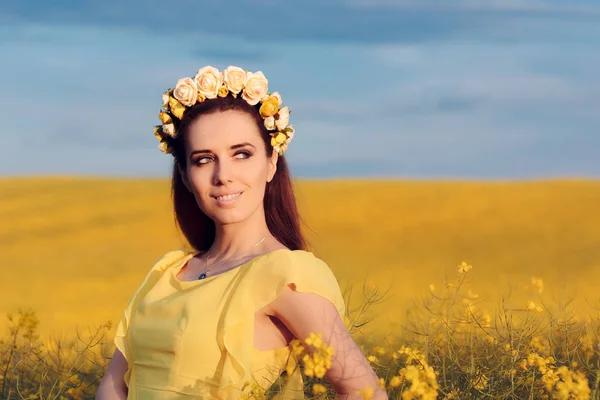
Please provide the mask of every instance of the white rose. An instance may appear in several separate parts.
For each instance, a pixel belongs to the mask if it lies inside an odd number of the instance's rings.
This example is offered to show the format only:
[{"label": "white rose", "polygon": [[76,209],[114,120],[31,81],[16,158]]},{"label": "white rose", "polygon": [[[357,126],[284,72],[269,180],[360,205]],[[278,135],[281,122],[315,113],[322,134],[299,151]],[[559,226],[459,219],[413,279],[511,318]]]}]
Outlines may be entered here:
[{"label": "white rose", "polygon": [[179,79],[175,88],[173,92],[173,97],[179,101],[183,105],[189,107],[193,106],[197,100],[197,94],[198,90],[196,84],[192,79],[188,77]]},{"label": "white rose", "polygon": [[247,103],[251,105],[255,105],[259,102],[267,95],[268,89],[268,81],[262,72],[260,71],[254,73],[248,73],[244,84],[244,88],[242,94],[242,98],[247,101]]},{"label": "white rose", "polygon": [[198,91],[208,99],[215,99],[218,95],[219,89],[222,85],[222,77],[218,69],[211,66],[207,66],[200,69],[199,70],[194,78]]},{"label": "white rose", "polygon": [[169,90],[166,90],[162,96],[163,106],[163,108],[167,109],[169,102],[169,96],[170,98]]},{"label": "white rose", "polygon": [[246,78],[246,72],[242,69],[238,67],[232,66],[228,66],[223,72],[223,80],[230,92],[237,94],[243,89]]},{"label": "white rose", "polygon": [[170,150],[167,143],[163,141],[161,141],[158,146],[161,151],[166,154],[170,153]]},{"label": "white rose", "polygon": [[280,130],[284,129],[288,124],[289,122],[289,110],[287,106],[285,106],[281,108],[276,116],[277,117],[275,121],[277,128]]},{"label": "white rose", "polygon": [[174,138],[175,136],[175,129],[174,124],[170,123],[171,124],[166,124],[162,126],[162,132],[165,134],[169,135],[169,136]]},{"label": "white rose", "polygon": [[275,124],[275,118],[272,116],[265,118],[264,123],[265,127],[269,130],[274,130],[276,125]]}]

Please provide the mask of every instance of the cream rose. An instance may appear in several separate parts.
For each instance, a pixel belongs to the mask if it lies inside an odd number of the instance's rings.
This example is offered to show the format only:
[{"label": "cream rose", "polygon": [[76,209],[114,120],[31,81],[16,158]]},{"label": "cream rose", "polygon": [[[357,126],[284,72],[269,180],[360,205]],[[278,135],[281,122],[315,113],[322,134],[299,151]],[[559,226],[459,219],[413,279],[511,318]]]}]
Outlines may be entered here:
[{"label": "cream rose", "polygon": [[290,125],[288,125],[284,131],[288,137],[289,142],[290,141],[293,139],[295,132],[294,128]]},{"label": "cream rose", "polygon": [[275,92],[271,94],[270,97],[274,97],[278,100],[278,104],[281,105],[283,103],[282,98],[279,92]]},{"label": "cream rose", "polygon": [[193,106],[197,100],[197,94],[198,90],[196,84],[193,79],[188,77],[179,79],[173,92],[173,97],[177,99],[182,105],[189,107]]},{"label": "cream rose", "polygon": [[284,129],[288,124],[289,122],[289,109],[286,105],[279,110],[279,111],[276,116],[275,123],[276,123],[276,127],[280,130]]},{"label": "cream rose", "polygon": [[259,71],[254,73],[248,73],[244,84],[244,88],[242,92],[242,98],[247,101],[247,103],[251,105],[255,105],[259,103],[267,94],[268,90],[268,81],[262,72]]},{"label": "cream rose", "polygon": [[167,90],[167,92],[166,90],[162,96],[163,106],[163,108],[168,109],[170,94],[169,90]]},{"label": "cream rose", "polygon": [[171,153],[171,149],[166,142],[162,141],[161,141],[158,146],[160,150],[161,151],[166,154],[167,154]]},{"label": "cream rose", "polygon": [[200,69],[197,73],[194,79],[199,93],[203,95],[208,99],[215,99],[218,95],[219,89],[222,84],[222,77],[219,70],[211,66],[207,66]]},{"label": "cream rose", "polygon": [[244,86],[246,79],[246,72],[242,69],[238,67],[232,66],[228,66],[223,72],[223,80],[231,93],[237,94],[241,92]]},{"label": "cream rose", "polygon": [[172,124],[166,124],[162,126],[162,132],[167,135],[173,138],[175,137],[175,128],[174,124],[170,123]]},{"label": "cream rose", "polygon": [[264,123],[265,127],[269,130],[275,130],[275,118],[272,116],[271,116],[264,119]]}]

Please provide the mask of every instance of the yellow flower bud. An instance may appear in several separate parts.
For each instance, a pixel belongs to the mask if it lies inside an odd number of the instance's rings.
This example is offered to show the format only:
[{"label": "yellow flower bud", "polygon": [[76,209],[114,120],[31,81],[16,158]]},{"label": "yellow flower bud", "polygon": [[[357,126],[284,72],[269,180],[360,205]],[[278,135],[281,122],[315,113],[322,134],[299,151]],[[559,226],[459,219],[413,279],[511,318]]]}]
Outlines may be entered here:
[{"label": "yellow flower bud", "polygon": [[314,383],[312,388],[313,394],[317,395],[323,393],[324,393],[327,391],[326,387],[322,384],[318,383]]},{"label": "yellow flower bud", "polygon": [[229,92],[228,88],[224,85],[220,87],[218,91],[218,96],[221,97],[225,97],[227,96]]},{"label": "yellow flower bud", "polygon": [[262,104],[259,111],[261,116],[264,118],[270,117],[276,115],[279,110],[279,103],[278,99],[274,96],[271,96],[265,100]]},{"label": "yellow flower bud", "polygon": [[155,126],[154,130],[154,134],[155,136],[159,141],[159,142],[163,140],[161,133],[162,131],[162,126]]},{"label": "yellow flower bud", "polygon": [[186,108],[174,98],[170,96],[169,101],[169,105],[171,113],[177,118],[181,120],[183,116],[183,114]]},{"label": "yellow flower bud", "polygon": [[163,124],[168,124],[172,123],[172,119],[170,115],[167,112],[161,111],[159,113],[159,118]]},{"label": "yellow flower bud", "polygon": [[206,100],[206,98],[202,93],[198,92],[197,95],[197,102],[200,103]]}]

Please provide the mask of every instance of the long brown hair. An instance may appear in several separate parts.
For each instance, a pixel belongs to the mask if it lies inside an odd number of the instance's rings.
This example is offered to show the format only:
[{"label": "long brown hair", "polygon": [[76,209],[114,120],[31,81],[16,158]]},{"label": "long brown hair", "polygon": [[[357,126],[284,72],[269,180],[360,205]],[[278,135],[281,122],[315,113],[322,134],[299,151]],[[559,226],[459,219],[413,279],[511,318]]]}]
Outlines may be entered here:
[{"label": "long brown hair", "polygon": [[[178,133],[177,139],[173,141],[173,150],[174,162],[172,176],[172,196],[176,223],[191,246],[198,251],[207,251],[215,240],[215,222],[203,212],[198,205],[194,196],[185,186],[178,165],[184,170],[186,166],[185,149],[185,137],[188,133],[191,123],[203,115],[230,110],[236,110],[250,115],[255,122],[264,141],[267,154],[272,154],[273,149],[270,142],[271,138],[258,111],[258,106],[252,106],[239,97],[226,96],[222,98],[210,99],[197,104],[186,110],[181,121],[175,125]],[[284,156],[279,156],[277,163],[277,170],[271,182],[267,182],[263,202],[267,226],[272,235],[291,250],[307,250],[307,244],[300,227],[300,218],[294,194],[288,166]]]}]

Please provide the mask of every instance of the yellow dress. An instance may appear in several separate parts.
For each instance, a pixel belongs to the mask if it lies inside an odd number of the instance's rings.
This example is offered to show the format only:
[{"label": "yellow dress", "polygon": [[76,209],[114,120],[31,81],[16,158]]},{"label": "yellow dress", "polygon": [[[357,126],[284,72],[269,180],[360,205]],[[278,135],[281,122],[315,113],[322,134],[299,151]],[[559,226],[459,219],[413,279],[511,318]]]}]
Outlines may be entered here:
[{"label": "yellow dress", "polygon": [[[170,251],[153,266],[130,300],[117,327],[114,343],[128,361],[128,368],[124,379],[129,389],[128,399],[152,400],[201,399],[237,399],[248,390],[247,382],[254,382],[267,389],[284,371],[288,358],[294,364],[289,346],[267,351],[254,349],[254,312],[273,301],[287,284],[294,283],[297,291],[315,293],[331,301],[335,306],[343,321],[345,305],[337,280],[326,263],[307,251],[280,249],[259,256],[235,268],[202,280],[182,281],[175,276],[195,253],[183,250]],[[297,367],[289,382],[289,387],[278,396],[285,398],[303,399],[301,375]]]}]

